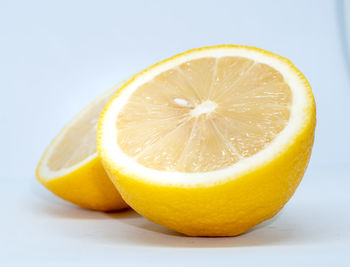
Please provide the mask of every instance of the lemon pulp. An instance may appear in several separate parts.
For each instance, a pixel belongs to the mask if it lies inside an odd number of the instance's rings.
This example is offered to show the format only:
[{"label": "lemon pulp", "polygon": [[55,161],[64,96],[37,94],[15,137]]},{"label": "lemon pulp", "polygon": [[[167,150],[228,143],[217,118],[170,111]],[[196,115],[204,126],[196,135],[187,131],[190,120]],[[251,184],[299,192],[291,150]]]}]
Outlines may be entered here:
[{"label": "lemon pulp", "polygon": [[63,169],[67,169],[74,166],[90,156],[96,153],[96,134],[98,118],[103,108],[109,99],[115,92],[115,90],[111,90],[102,97],[96,100],[96,102],[79,117],[72,126],[61,138],[57,143],[53,151],[49,157],[47,164],[48,168],[52,171],[58,171]]},{"label": "lemon pulp", "polygon": [[219,58],[207,57],[188,61],[158,75],[135,90],[117,117],[117,144],[124,153],[134,159],[140,164],[148,168],[163,171],[190,172],[205,172],[218,170],[232,165],[244,158],[249,157],[257,153],[273,140],[285,127],[289,120],[292,95],[290,88],[279,71],[268,65],[243,57],[226,56]]}]

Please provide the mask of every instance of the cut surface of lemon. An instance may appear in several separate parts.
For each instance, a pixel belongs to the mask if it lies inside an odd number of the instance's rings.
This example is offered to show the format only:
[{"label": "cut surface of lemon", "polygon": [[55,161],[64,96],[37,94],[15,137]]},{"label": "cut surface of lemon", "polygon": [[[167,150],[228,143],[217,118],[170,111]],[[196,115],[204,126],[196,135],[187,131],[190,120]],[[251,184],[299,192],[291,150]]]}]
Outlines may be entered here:
[{"label": "cut surface of lemon", "polygon": [[120,82],[85,108],[70,122],[64,127],[47,148],[39,163],[36,171],[37,179],[48,189],[58,196],[66,200],[85,208],[104,211],[124,209],[127,205],[122,199],[119,193],[110,180],[103,167],[99,157],[96,151],[96,131],[98,119],[101,111],[108,100],[125,82]]},{"label": "cut surface of lemon", "polygon": [[239,234],[276,214],[294,193],[307,167],[313,142],[315,125],[315,104],[310,86],[305,78],[289,60],[266,51],[252,47],[224,45],[191,50],[161,62],[138,74],[118,91],[107,104],[100,117],[98,129],[98,151],[108,172],[127,203],[138,212],[150,220],[189,235],[220,236],[230,236]]}]

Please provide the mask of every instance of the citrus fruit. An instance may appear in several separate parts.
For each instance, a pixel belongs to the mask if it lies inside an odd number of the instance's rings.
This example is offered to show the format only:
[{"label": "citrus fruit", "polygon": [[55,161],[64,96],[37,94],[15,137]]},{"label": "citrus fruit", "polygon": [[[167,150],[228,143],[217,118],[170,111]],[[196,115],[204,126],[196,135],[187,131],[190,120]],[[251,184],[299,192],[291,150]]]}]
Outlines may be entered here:
[{"label": "citrus fruit", "polygon": [[63,128],[50,144],[43,155],[38,165],[36,172],[37,179],[48,189],[58,196],[77,205],[85,208],[104,211],[124,209],[127,205],[122,199],[119,193],[108,177],[104,169],[96,151],[96,127],[99,115],[105,104],[108,100],[120,87],[124,82],[116,85],[85,108]]},{"label": "citrus fruit", "polygon": [[191,50],[161,62],[136,75],[119,90],[107,104],[101,114],[98,125],[97,149],[104,165],[125,201],[134,209],[149,220],[190,236],[236,236],[278,213],[294,193],[307,167],[313,144],[316,119],[315,103],[309,83],[288,59],[254,47],[227,45],[222,45]]}]

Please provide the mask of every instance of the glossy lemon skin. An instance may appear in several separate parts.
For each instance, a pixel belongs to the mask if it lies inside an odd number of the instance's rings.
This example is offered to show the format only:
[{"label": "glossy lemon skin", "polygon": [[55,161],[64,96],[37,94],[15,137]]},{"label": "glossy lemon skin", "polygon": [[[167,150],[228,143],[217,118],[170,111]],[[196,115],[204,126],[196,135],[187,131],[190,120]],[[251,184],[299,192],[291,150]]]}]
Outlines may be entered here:
[{"label": "glossy lemon skin", "polygon": [[[128,206],[123,200],[119,193],[110,180],[102,165],[101,161],[99,157],[95,157],[95,158],[67,175],[50,180],[45,179],[39,175],[39,171],[37,171],[37,177],[38,181],[54,194],[65,200],[84,208],[100,211],[108,211],[119,210],[127,208]],[[38,168],[40,168],[40,162]]]},{"label": "glossy lemon skin", "polygon": [[243,176],[216,186],[187,188],[183,187],[164,186],[144,182],[144,180],[126,176],[106,163],[105,167],[109,170],[110,175],[124,199],[132,208],[149,220],[190,236],[233,236],[241,234],[256,225],[271,218],[278,213],[292,196],[297,188],[303,176],[309,161],[314,137],[315,120],[310,120],[303,133],[300,134],[293,145],[281,155],[261,168],[255,170]]}]

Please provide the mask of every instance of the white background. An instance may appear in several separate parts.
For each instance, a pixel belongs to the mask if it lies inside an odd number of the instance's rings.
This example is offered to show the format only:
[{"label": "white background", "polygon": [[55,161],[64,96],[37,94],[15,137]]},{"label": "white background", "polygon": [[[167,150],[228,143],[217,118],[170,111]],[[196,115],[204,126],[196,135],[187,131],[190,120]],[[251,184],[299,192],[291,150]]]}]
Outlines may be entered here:
[{"label": "white background", "polygon": [[[0,1],[0,97],[1,138],[0,207],[2,211],[0,223],[0,260],[5,266],[58,265],[71,263],[75,266],[101,263],[121,266],[143,264],[210,266],[216,264],[241,266],[262,264],[292,266],[325,265],[350,266],[350,236],[350,192],[350,133],[349,118],[350,82],[349,36],[345,33],[349,30],[350,4],[346,1],[184,1]],[[104,214],[79,209],[58,199],[47,192],[35,181],[34,170],[43,150],[60,129],[84,106],[119,81],[158,61],[191,48],[217,44],[242,44],[260,47],[291,59],[311,83],[317,103],[317,124],[315,145],[309,168],[297,193],[278,217],[237,238],[186,238],[147,221],[131,211],[118,214]]]}]

